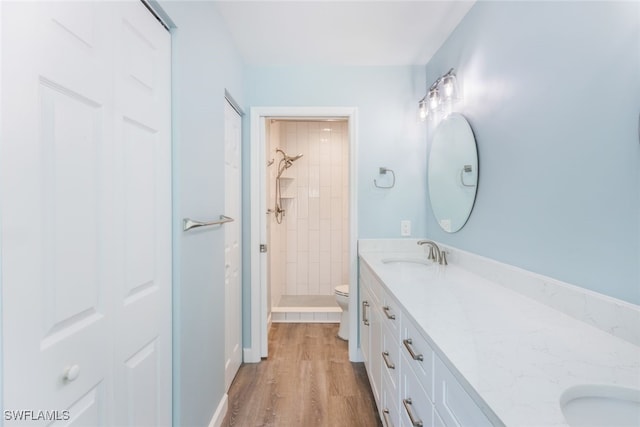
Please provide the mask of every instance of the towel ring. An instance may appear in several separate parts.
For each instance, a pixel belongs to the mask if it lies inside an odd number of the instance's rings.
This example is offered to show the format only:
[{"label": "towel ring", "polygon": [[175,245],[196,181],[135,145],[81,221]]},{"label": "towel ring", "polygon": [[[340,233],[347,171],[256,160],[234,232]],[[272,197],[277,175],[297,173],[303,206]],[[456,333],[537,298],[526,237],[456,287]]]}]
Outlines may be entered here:
[{"label": "towel ring", "polygon": [[465,187],[476,187],[476,184],[466,184],[464,180],[464,173],[471,173],[473,170],[471,165],[464,165],[464,166],[460,171],[460,180],[461,184]]},{"label": "towel ring", "polygon": [[390,185],[386,186],[382,185],[378,185],[377,181],[378,180],[374,179],[374,183],[375,187],[383,189],[389,189],[394,187],[395,185],[395,181],[396,179],[394,171],[388,168],[383,167],[379,167],[379,174],[382,175],[386,175],[387,172],[390,172],[392,175],[392,181]]}]

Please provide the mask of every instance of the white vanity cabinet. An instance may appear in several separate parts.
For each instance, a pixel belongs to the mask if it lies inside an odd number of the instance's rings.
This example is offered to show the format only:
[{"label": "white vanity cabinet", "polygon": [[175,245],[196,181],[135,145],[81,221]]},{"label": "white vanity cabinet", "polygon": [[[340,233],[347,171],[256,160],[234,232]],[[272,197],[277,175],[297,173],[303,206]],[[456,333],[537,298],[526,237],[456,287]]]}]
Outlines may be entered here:
[{"label": "white vanity cabinet", "polygon": [[398,345],[400,333],[400,318],[398,305],[385,292],[381,283],[366,264],[360,264],[360,330],[361,348],[365,365],[380,416],[385,426],[399,426],[399,409],[398,402],[400,355],[400,349]]},{"label": "white vanity cabinet", "polygon": [[360,328],[361,349],[365,365],[373,393],[377,403],[379,403],[380,399],[382,359],[381,351],[380,308],[380,285],[371,271],[367,266],[361,265],[359,282],[360,288],[360,320],[359,324]]},{"label": "white vanity cabinet", "polygon": [[360,261],[360,331],[361,347],[368,375],[384,427],[424,427],[435,426],[452,427],[464,426],[477,427],[493,425],[435,351],[423,331],[373,272],[367,264]]}]

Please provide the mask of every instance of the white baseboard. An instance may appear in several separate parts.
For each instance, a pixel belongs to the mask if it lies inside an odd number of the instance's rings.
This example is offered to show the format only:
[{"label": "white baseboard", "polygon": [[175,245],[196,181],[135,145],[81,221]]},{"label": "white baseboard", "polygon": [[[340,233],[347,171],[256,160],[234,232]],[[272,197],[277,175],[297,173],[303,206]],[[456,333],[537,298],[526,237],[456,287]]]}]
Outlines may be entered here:
[{"label": "white baseboard", "polygon": [[226,415],[228,407],[228,397],[227,393],[225,393],[216,410],[208,426],[209,427],[218,427],[222,426],[222,424]]},{"label": "white baseboard", "polygon": [[243,348],[243,362],[246,363],[257,363],[261,361],[261,357],[259,351],[255,351],[253,346],[252,348]]}]

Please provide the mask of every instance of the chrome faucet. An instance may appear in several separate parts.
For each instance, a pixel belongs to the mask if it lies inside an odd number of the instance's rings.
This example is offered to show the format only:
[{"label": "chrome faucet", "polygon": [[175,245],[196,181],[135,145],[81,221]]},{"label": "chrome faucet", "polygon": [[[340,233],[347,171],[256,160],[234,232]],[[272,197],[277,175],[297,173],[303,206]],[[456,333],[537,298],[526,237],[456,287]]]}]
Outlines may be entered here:
[{"label": "chrome faucet", "polygon": [[421,240],[416,243],[421,246],[426,244],[430,246],[429,253],[427,259],[436,262],[441,265],[448,265],[446,257],[446,253],[443,249],[442,251],[435,242],[428,240]]}]

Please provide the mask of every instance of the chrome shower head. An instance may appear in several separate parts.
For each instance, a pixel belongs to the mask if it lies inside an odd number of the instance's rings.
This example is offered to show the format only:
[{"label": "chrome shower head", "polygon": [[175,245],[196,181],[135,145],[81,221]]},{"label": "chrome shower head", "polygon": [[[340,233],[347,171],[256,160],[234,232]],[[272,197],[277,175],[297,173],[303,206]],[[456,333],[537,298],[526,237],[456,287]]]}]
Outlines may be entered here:
[{"label": "chrome shower head", "polygon": [[301,158],[303,155],[304,154],[299,154],[295,156],[290,156],[285,153],[282,149],[278,148],[277,147],[276,152],[280,152],[283,156],[283,160],[290,166],[292,162],[297,160]]}]

